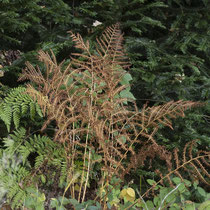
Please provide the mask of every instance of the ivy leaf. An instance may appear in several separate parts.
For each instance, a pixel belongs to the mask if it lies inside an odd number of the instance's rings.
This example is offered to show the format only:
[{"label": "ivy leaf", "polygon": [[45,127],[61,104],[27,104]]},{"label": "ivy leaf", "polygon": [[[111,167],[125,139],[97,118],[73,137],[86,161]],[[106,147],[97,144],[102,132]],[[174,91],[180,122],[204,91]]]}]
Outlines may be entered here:
[{"label": "ivy leaf", "polygon": [[120,92],[120,96],[123,98],[125,98],[135,100],[135,99],[134,95],[130,92],[128,88]]},{"label": "ivy leaf", "polygon": [[130,83],[128,82],[132,80],[132,78],[131,74],[127,73],[122,77],[122,79],[120,83],[123,85],[129,85]]}]

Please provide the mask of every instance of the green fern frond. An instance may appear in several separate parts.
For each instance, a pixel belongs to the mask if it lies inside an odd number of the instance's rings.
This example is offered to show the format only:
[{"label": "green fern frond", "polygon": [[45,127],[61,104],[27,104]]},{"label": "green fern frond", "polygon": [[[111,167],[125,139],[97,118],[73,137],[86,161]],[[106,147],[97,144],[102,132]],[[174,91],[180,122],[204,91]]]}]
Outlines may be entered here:
[{"label": "green fern frond", "polygon": [[63,185],[65,182],[67,177],[67,173],[68,169],[67,171],[67,165],[66,161],[63,161],[61,164],[61,169],[60,180],[59,178],[60,182],[60,185]]},{"label": "green fern frond", "polygon": [[12,200],[12,205],[10,206],[14,209],[15,208],[22,207],[22,204],[27,195],[27,194],[24,190],[23,191],[20,187],[19,190],[15,195]]},{"label": "green fern frond", "polygon": [[22,144],[25,137],[26,130],[24,128],[20,128],[16,131],[14,131],[14,134],[10,134],[8,137],[3,139],[4,146],[6,147],[5,151],[6,151],[10,154],[14,154],[15,152],[21,144]]},{"label": "green fern frond", "polygon": [[[67,175],[67,166],[65,158],[65,154],[64,149],[62,145],[55,142],[46,136],[34,135],[30,137],[26,137],[26,130],[21,127],[15,131],[3,140],[4,145],[4,149],[0,149],[0,190],[5,193],[7,199],[10,201],[12,208],[17,209],[22,205],[27,195],[27,193],[25,189],[26,185],[33,185],[34,180],[40,179],[40,173],[45,175],[49,177],[49,181],[52,174],[52,167],[59,171],[56,171],[62,175],[58,183],[65,183]],[[35,165],[33,168],[28,158],[32,154],[36,154],[35,161]],[[50,171],[41,171],[46,168]],[[0,196],[1,199],[1,193]]]},{"label": "green fern frond", "polygon": [[36,107],[34,103],[35,102],[31,102],[29,105],[30,109],[30,115],[31,119],[34,119],[36,112]]},{"label": "green fern frond", "polygon": [[9,94],[3,100],[0,105],[0,119],[4,122],[7,127],[7,129],[9,132],[11,127],[12,121],[14,124],[16,129],[18,129],[20,125],[20,118],[28,114],[26,113],[30,111],[30,115],[31,119],[34,119],[36,113],[41,117],[43,116],[38,104],[34,101],[33,101],[31,97],[24,92],[26,92],[26,88],[22,87],[18,87],[11,90]]},{"label": "green fern frond", "polygon": [[40,156],[36,157],[35,162],[35,169],[38,169],[43,163],[45,159],[46,158],[42,155],[38,155]]},{"label": "green fern frond", "polygon": [[14,109],[13,118],[14,124],[16,129],[19,128],[21,114],[20,113],[19,107],[16,107],[19,109]]},{"label": "green fern frond", "polygon": [[30,155],[32,151],[29,149],[31,148],[23,145],[21,145],[18,149],[18,151],[21,156],[23,160],[23,164],[25,164],[29,155]]},{"label": "green fern frond", "polygon": [[[21,202],[24,198],[25,196],[25,192],[21,187],[23,180],[31,173],[24,167],[20,165],[22,165],[22,161],[21,156],[16,155],[17,153],[15,154],[10,152],[10,150],[2,150],[3,152],[1,153],[0,160],[0,189],[3,189],[6,193],[6,198],[12,201],[12,205],[13,209],[16,205],[16,207],[20,206]],[[12,146],[8,144],[7,146]]]},{"label": "green fern frond", "polygon": [[12,117],[12,107],[8,106],[5,104],[1,104],[0,112],[0,116],[1,120],[5,123],[6,126],[8,131],[10,130],[11,121]]}]

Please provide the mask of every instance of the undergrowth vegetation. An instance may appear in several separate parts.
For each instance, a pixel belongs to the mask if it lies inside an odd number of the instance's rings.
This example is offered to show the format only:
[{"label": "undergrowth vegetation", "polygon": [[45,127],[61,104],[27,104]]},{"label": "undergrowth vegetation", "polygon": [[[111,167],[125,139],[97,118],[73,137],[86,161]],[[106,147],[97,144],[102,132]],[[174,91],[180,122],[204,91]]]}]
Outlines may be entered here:
[{"label": "undergrowth vegetation", "polygon": [[[38,59],[41,65],[35,66],[28,62],[18,81],[28,80],[27,88],[14,88],[2,101],[0,105],[1,112],[0,117],[5,124],[8,130],[13,126],[16,130],[4,139],[0,154],[1,167],[0,174],[0,199],[7,201],[15,209],[23,207],[30,209],[43,209],[48,206],[58,209],[161,209],[167,208],[176,209],[199,206],[200,209],[205,209],[209,204],[209,194],[204,191],[208,189],[210,175],[208,171],[210,152],[196,148],[196,140],[190,141],[179,152],[176,147],[172,152],[156,140],[157,130],[167,127],[173,130],[172,120],[184,116],[185,111],[205,104],[191,101],[173,101],[157,106],[144,105],[141,109],[136,105],[135,98],[131,92],[131,85],[132,77],[129,71],[130,62],[123,49],[123,38],[119,24],[115,24],[104,31],[100,38],[96,39],[96,45],[92,46],[78,34],[69,33],[78,51],[72,53],[70,61],[57,62],[56,57],[53,52],[39,51]],[[151,170],[154,179],[148,179],[149,186],[144,183],[145,188],[142,183],[143,177],[139,177],[140,183],[133,183],[130,178],[133,171],[146,168]],[[38,134],[24,128],[21,119],[30,117],[34,121],[34,125],[37,129]],[[189,190],[193,190],[200,195],[195,199]],[[203,188],[198,187],[198,183],[203,184]],[[44,120],[42,126],[40,119]]]}]

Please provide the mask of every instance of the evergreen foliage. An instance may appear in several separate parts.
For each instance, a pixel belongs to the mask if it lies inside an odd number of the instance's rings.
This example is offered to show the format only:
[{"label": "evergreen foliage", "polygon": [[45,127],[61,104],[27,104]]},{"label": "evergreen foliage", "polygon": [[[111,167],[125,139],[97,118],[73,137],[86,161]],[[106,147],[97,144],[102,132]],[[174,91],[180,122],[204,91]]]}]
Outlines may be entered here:
[{"label": "evergreen foliage", "polygon": [[[61,59],[66,56],[66,50],[69,55],[68,49],[71,48],[71,42],[67,33],[67,31],[71,29],[73,25],[72,20],[73,17],[71,9],[63,0],[53,1],[49,0],[45,1],[35,0],[36,1],[10,0],[6,1],[2,0],[0,3],[0,16],[1,20],[0,27],[1,28],[0,35],[0,42],[1,46],[0,53],[0,64],[4,68],[1,70],[5,72],[5,74],[0,80],[1,83],[10,87],[17,87],[18,85],[17,80],[22,68],[25,66],[25,62],[29,60],[36,65],[36,59],[34,59],[37,53],[36,51],[40,49],[46,50],[53,49],[56,54],[60,54]],[[2,56],[6,52],[10,51],[14,52],[18,49],[20,56],[8,64]]]},{"label": "evergreen foliage", "polygon": [[30,50],[34,49],[33,45],[41,42],[50,41],[54,41],[59,38],[59,33],[65,33],[65,27],[70,24],[71,19],[70,8],[61,0],[55,1],[42,1],[38,0],[32,1],[12,0],[14,1],[9,0],[7,1],[1,1],[0,4],[1,11],[0,15],[1,21],[0,25],[1,31],[1,37],[2,37],[0,42],[3,49],[10,49],[14,47],[15,43],[21,51],[26,49]]}]

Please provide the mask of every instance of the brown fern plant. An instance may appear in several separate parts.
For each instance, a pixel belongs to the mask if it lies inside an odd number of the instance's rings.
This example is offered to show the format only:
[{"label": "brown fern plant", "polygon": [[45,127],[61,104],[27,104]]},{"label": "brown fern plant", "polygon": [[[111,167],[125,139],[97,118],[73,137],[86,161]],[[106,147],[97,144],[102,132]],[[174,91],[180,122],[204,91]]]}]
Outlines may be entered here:
[{"label": "brown fern plant", "polygon": [[[71,33],[71,37],[76,44],[76,48],[82,50],[82,53],[76,53],[72,54],[71,61],[66,67],[63,62],[58,64],[53,53],[49,54],[42,51],[39,52],[39,60],[44,63],[45,70],[43,75],[38,67],[33,67],[30,63],[26,63],[27,67],[23,72],[19,80],[28,79],[35,83],[37,88],[29,84],[26,91],[38,102],[47,118],[41,130],[45,130],[51,121],[55,120],[57,127],[55,133],[54,140],[60,142],[65,146],[69,169],[68,174],[69,187],[74,198],[74,182],[69,180],[78,180],[75,176],[80,178],[80,189],[77,198],[80,201],[84,201],[91,170],[96,162],[100,162],[101,168],[101,182],[102,187],[107,186],[112,176],[117,175],[122,177],[132,169],[139,166],[134,164],[143,164],[147,157],[154,159],[156,155],[165,160],[172,170],[172,165],[170,165],[171,155],[166,149],[156,143],[154,136],[158,129],[160,124],[172,128],[172,123],[170,119],[175,118],[180,116],[184,117],[184,111],[192,107],[200,105],[200,103],[187,101],[170,102],[162,106],[148,107],[145,106],[141,112],[139,112],[133,100],[120,94],[129,87],[120,83],[126,72],[125,70],[130,66],[122,47],[123,38],[120,30],[119,24],[108,27],[97,41],[96,51],[91,53],[89,41],[84,42],[80,35]],[[76,160],[82,160],[83,164],[82,171],[77,168]],[[141,144],[141,149],[135,152],[135,145]],[[129,167],[125,164],[125,160],[130,161]],[[127,105],[128,101],[134,105],[132,107]],[[96,153],[99,158],[93,158]],[[150,155],[152,150],[155,155]],[[136,160],[140,157],[140,163]]]},{"label": "brown fern plant", "polygon": [[[138,199],[132,204],[125,209],[128,210],[137,203],[141,201],[141,200],[144,196],[148,196],[150,192],[155,193],[155,187],[159,184],[165,185],[164,184],[165,179],[166,180],[168,184],[169,183],[171,187],[175,187],[172,181],[172,175],[175,175],[181,179],[184,184],[184,177],[183,175],[187,173],[191,178],[191,180],[204,183],[205,184],[205,188],[209,188],[210,184],[210,174],[208,170],[210,166],[210,152],[208,151],[199,150],[196,152],[192,150],[196,148],[196,140],[187,143],[184,148],[182,152],[182,156],[179,156],[179,152],[178,149],[174,149],[173,153],[169,153],[170,159],[167,163],[168,169],[168,173],[165,174],[167,175],[163,175],[161,171],[158,168],[155,172],[160,176],[160,180],[154,183],[152,187],[147,190],[142,196],[142,197]],[[154,152],[154,157],[156,154],[156,152]],[[165,155],[164,153],[163,156]]]}]

